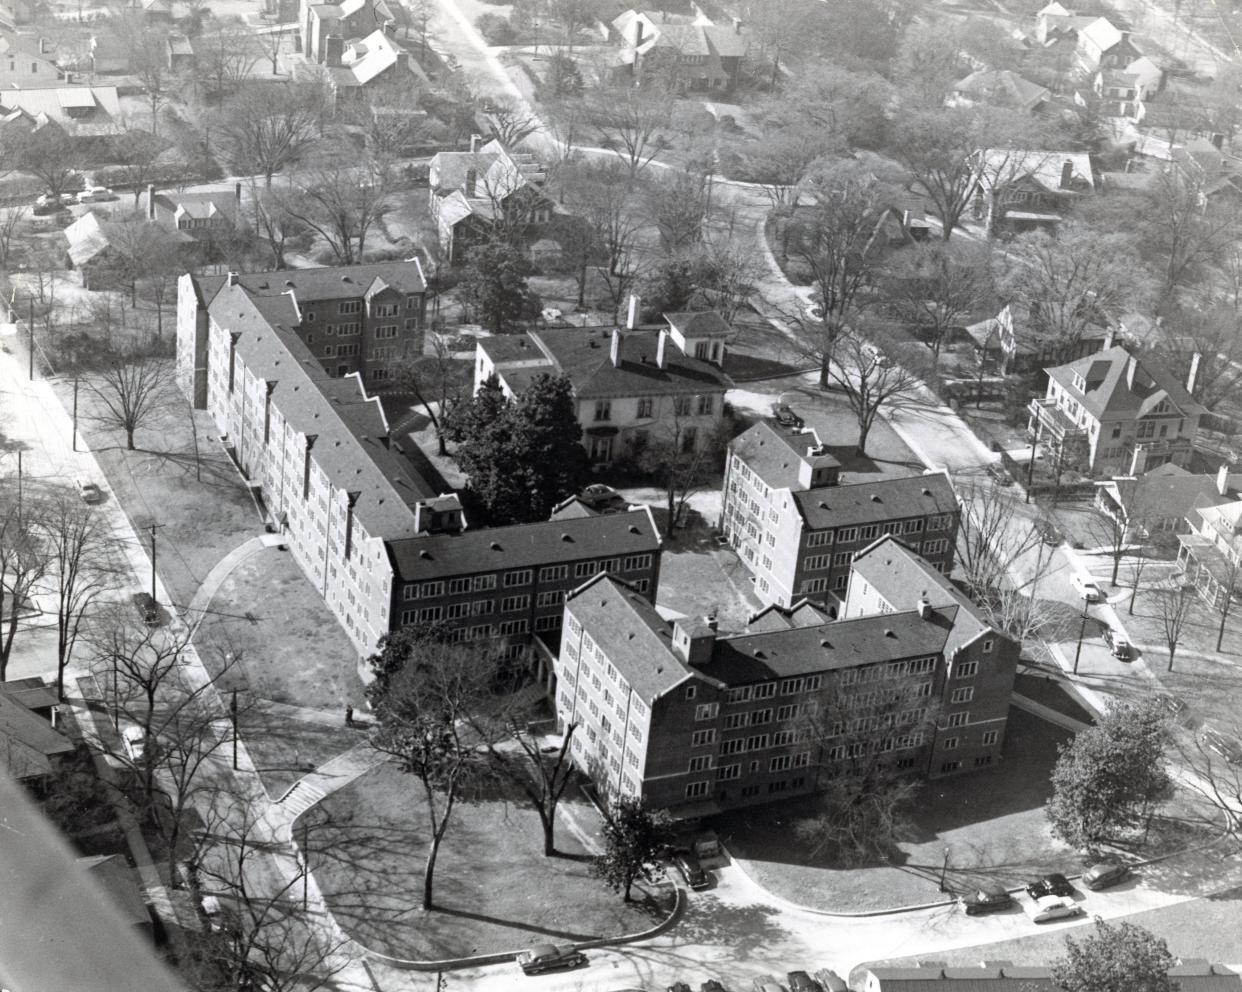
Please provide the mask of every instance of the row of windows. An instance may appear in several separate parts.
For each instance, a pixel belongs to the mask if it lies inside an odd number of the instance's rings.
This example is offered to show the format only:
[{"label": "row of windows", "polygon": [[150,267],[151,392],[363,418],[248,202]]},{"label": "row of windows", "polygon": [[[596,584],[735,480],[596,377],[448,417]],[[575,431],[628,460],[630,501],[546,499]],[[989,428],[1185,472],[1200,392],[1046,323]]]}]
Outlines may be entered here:
[{"label": "row of windows", "polygon": [[[445,595],[459,595],[474,591],[490,590],[496,588],[496,574],[459,577],[445,581],[441,580],[407,584],[403,590],[403,599],[436,598]],[[609,559],[577,563],[574,568],[574,578],[591,577],[601,571],[645,571],[652,567],[654,557],[650,554],[627,555],[624,559]],[[529,585],[534,577],[534,569],[523,569],[504,573],[503,586],[507,588]],[[539,571],[539,582],[562,581],[569,577],[569,565],[543,566]]]}]

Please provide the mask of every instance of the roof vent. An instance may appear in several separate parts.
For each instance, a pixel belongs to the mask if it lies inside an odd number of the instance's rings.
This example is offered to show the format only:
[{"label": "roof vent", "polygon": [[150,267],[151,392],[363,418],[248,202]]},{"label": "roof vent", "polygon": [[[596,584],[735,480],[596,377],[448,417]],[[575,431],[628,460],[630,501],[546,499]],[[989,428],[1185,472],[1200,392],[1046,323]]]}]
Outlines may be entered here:
[{"label": "roof vent", "polygon": [[573,538],[570,534],[566,533],[562,533],[561,538],[562,541],[565,542],[573,543]]},{"label": "roof vent", "polygon": [[419,551],[419,557],[423,559],[430,560],[432,556],[431,556],[430,552],[425,549]]},{"label": "roof vent", "polygon": [[754,649],[754,657],[758,659],[766,659],[766,653],[760,649]]},{"label": "roof vent", "polygon": [[490,548],[493,550],[498,551],[502,550],[500,543],[493,540],[490,544]]},{"label": "roof vent", "polygon": [[896,635],[892,629],[886,629],[883,636],[895,639]]},{"label": "roof vent", "polygon": [[589,339],[589,346],[592,348],[598,348],[600,343],[594,338]]},{"label": "roof vent", "polygon": [[343,275],[340,280],[345,283],[352,283],[353,280],[347,275]]},{"label": "roof vent", "polygon": [[829,508],[825,502],[821,501],[818,504],[818,508],[824,510],[828,510]]},{"label": "roof vent", "polygon": [[829,640],[825,639],[820,641],[821,647],[828,649],[832,649],[833,645]]},{"label": "roof vent", "polygon": [[870,494],[870,500],[875,503],[881,503],[882,501],[881,497],[877,494]]},{"label": "roof vent", "polygon": [[296,284],[291,280],[286,280],[284,284],[288,287],[292,287]]},{"label": "roof vent", "polygon": [[928,496],[928,497],[932,496],[931,491],[927,488],[923,488],[922,492],[924,496]]},{"label": "roof vent", "polygon": [[640,534],[640,529],[636,526],[631,524],[628,529],[630,533],[636,535]]}]

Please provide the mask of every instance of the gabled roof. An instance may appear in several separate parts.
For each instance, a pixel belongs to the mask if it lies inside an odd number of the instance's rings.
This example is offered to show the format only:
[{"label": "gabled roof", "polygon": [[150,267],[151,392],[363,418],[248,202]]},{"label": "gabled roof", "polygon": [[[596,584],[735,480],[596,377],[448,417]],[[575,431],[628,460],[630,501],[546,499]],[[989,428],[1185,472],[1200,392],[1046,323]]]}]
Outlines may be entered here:
[{"label": "gabled roof", "polygon": [[1167,463],[1151,470],[1136,478],[1117,478],[1109,485],[1125,512],[1136,517],[1184,517],[1194,508],[1222,505],[1233,501],[1229,496],[1219,493],[1216,475],[1194,474],[1172,463]]},{"label": "gabled roof", "polygon": [[1077,25],[1077,32],[1080,40],[1087,39],[1102,51],[1107,51],[1119,43],[1122,39],[1122,32],[1104,17],[1096,17],[1081,25]]},{"label": "gabled roof", "polygon": [[237,274],[237,280],[246,291],[255,296],[270,296],[291,292],[301,307],[317,302],[359,298],[365,295],[377,278],[405,294],[425,293],[426,283],[420,260],[414,257],[409,260],[340,266],[276,270]]},{"label": "gabled roof", "polygon": [[[763,419],[729,442],[729,446],[735,456],[743,462],[770,487],[776,489],[799,487],[799,467],[810,449],[821,450],[822,444],[814,429],[787,431]],[[841,464],[836,458],[826,451],[813,457],[817,466]]]},{"label": "gabled roof", "polygon": [[342,66],[333,70],[333,77],[350,85],[364,86],[398,63],[401,57],[401,51],[383,29],[378,28],[364,38],[355,40],[345,49]]},{"label": "gabled roof", "polygon": [[731,337],[734,330],[717,310],[705,310],[692,312],[665,313],[662,315],[670,327],[677,329],[685,338],[710,336]]},{"label": "gabled roof", "polygon": [[608,630],[607,652],[610,661],[622,673],[633,691],[648,705],[689,678],[691,673],[672,651],[671,627],[647,599],[628,585],[612,576],[600,574],[566,596],[566,607],[590,631]]},{"label": "gabled roof", "polygon": [[470,529],[457,533],[431,533],[389,543],[390,552],[396,572],[401,580],[411,582],[616,556],[658,552],[662,541],[648,506],[636,510],[590,517],[560,517],[546,521],[517,524],[492,528]]},{"label": "gabled roof", "polygon": [[[984,164],[982,179],[990,185],[994,177],[999,177],[1004,184],[1027,176],[1048,191],[1071,192],[1094,189],[1093,174],[1089,156],[1086,152],[1054,150],[987,149],[982,154]],[[1065,162],[1070,162],[1072,179],[1071,186],[1067,188],[1061,185],[1062,172]]]},{"label": "gabled roof", "polygon": [[151,918],[134,872],[124,855],[113,854],[77,858],[77,864],[84,868],[109,897],[123,920],[131,925],[146,926],[151,925]]},{"label": "gabled roof", "polygon": [[[72,137],[108,136],[122,133],[124,127],[120,120],[120,105],[116,86],[57,86],[37,89],[28,88],[0,90],[0,107],[20,110],[29,117],[36,118],[42,115],[55,122]],[[90,116],[78,117],[69,115],[66,110],[91,108]]]},{"label": "gabled roof", "polygon": [[139,238],[159,239],[161,245],[176,246],[192,244],[194,240],[183,232],[169,229],[150,221],[135,217],[118,220],[100,218],[94,211],[88,210],[72,224],[65,228],[64,235],[68,243],[68,253],[73,264],[78,267],[89,263],[97,258],[117,241],[133,241]]},{"label": "gabled roof", "polygon": [[954,85],[955,92],[971,100],[991,102],[1001,106],[1019,107],[1029,109],[1049,100],[1051,95],[1048,89],[1028,80],[1011,70],[981,70],[972,73]]},{"label": "gabled roof", "polygon": [[7,693],[0,693],[0,765],[6,766],[10,775],[19,780],[51,774],[52,768],[50,758],[56,755],[73,752],[74,744],[48,722]]},{"label": "gabled roof", "polygon": [[[1142,417],[1150,413],[1165,398],[1184,416],[1200,415],[1206,409],[1191,397],[1182,384],[1161,364],[1142,362],[1121,346],[1116,346],[1067,364],[1046,370],[1049,377],[1063,387],[1097,419],[1121,419]],[[1083,378],[1086,389],[1080,390],[1075,384],[1075,373]]]},{"label": "gabled roof", "polygon": [[181,193],[173,191],[156,193],[154,200],[157,216],[162,213],[174,217],[179,213],[200,219],[206,219],[218,216],[224,216],[232,222],[236,220],[238,211],[237,197],[235,193],[217,192],[191,192]]},{"label": "gabled roof", "polygon": [[793,498],[808,528],[813,530],[878,523],[939,513],[955,512],[958,506],[952,485],[942,472],[927,475],[880,479],[856,483],[821,487],[793,493]]}]

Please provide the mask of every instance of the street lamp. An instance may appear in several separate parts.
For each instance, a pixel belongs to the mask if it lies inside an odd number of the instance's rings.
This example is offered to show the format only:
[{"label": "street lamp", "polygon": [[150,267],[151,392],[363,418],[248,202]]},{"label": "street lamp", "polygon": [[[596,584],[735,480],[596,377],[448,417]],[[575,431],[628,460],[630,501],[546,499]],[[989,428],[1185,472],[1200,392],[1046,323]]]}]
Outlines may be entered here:
[{"label": "street lamp", "polygon": [[1078,673],[1079,662],[1084,634],[1085,634],[1085,625],[1088,618],[1087,608],[1089,603],[1088,599],[1084,595],[1081,617],[1080,627],[1074,660],[1073,669],[1074,674]]},{"label": "street lamp", "polygon": [[1033,474],[1039,436],[1040,420],[1036,417],[1032,440],[1030,458],[1028,464],[1025,498],[1026,503],[1030,503],[1030,498],[1031,488],[1033,484]]}]

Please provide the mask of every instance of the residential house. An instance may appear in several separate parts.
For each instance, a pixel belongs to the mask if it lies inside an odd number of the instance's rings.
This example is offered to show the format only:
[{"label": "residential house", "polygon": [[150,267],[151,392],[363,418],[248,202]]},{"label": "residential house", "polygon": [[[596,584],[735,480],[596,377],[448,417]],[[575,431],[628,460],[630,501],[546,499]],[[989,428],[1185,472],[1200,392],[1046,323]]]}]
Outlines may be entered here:
[{"label": "residential house", "polygon": [[1038,309],[1007,302],[993,315],[965,326],[964,333],[974,342],[977,353],[987,362],[994,365],[1001,374],[1024,374],[1043,369],[1049,365],[1079,358],[1101,351],[1111,346],[1115,332],[1102,316],[1086,324],[1075,340],[1068,343],[1050,340],[1040,327]]},{"label": "residential house", "polygon": [[[606,793],[634,796],[684,819],[816,792],[835,776],[851,773],[851,761],[880,749],[896,769],[934,778],[993,765],[1000,757],[1019,645],[990,627],[938,572],[897,542],[886,539],[859,557],[883,593],[851,594],[849,618],[827,623],[810,608],[765,613],[762,629],[722,635],[713,619],[681,618],[670,624],[643,596],[612,576],[599,576],[569,594],[552,689],[558,724],[577,727],[571,746],[572,759]],[[861,614],[864,604],[878,603],[880,612]],[[896,702],[901,712],[884,712]]]},{"label": "residential house", "polygon": [[1171,153],[1174,164],[1185,174],[1189,181],[1200,187],[1206,197],[1224,193],[1236,196],[1242,193],[1242,160],[1224,150],[1223,136],[1218,134],[1211,138],[1197,137],[1179,145],[1174,145]]},{"label": "residential house", "polygon": [[330,48],[328,38],[335,37],[343,41],[367,37],[377,30],[391,37],[395,36],[399,29],[408,23],[409,16],[399,3],[388,0],[345,0],[339,3],[317,3],[303,2],[300,18],[304,53],[312,63],[328,64]]},{"label": "residential house", "polygon": [[1092,78],[1092,93],[1094,98],[1091,102],[1101,116],[1122,119],[1134,124],[1141,122],[1146,112],[1138,76],[1122,69],[1099,69]]},{"label": "residential house", "polygon": [[1158,63],[1148,56],[1140,56],[1127,64],[1123,64],[1124,71],[1135,77],[1139,90],[1139,97],[1145,101],[1149,100],[1160,92],[1164,85],[1165,73]]},{"label": "residential house", "polygon": [[177,74],[191,70],[194,66],[196,57],[192,43],[186,34],[178,32],[170,32],[166,41],[167,68],[172,72]]},{"label": "residential house", "polygon": [[117,282],[124,284],[149,270],[156,258],[171,265],[184,264],[196,248],[196,241],[188,234],[179,230],[169,230],[145,218],[132,216],[113,219],[89,210],[63,230],[71,266],[79,271],[83,287],[89,289],[107,288]]},{"label": "residential house", "polygon": [[71,753],[74,749],[73,743],[54,727],[53,723],[39,713],[41,700],[33,698],[27,688],[10,689],[13,683],[0,683],[0,770],[6,770],[14,780],[29,783],[38,790],[52,775],[60,756]]},{"label": "residential house", "polygon": [[325,40],[325,56],[322,67],[335,101],[359,99],[364,88],[382,81],[389,81],[411,83],[409,55],[393,39],[387,31],[377,28],[368,35],[347,40],[338,35],[328,35]]},{"label": "residential house", "polygon": [[1128,36],[1105,17],[1093,15],[1075,15],[1058,2],[1052,2],[1036,13],[1035,42],[1043,46],[1055,45],[1066,38],[1074,42],[1075,70],[1083,78],[1088,78],[1102,67],[1114,68],[1124,65],[1143,54],[1136,49]]},{"label": "residential house", "polygon": [[[975,992],[1058,992],[1061,988],[1050,966],[1016,966],[1008,960],[994,960],[971,966],[948,967],[943,961],[920,961],[916,967],[867,967],[853,974],[852,986],[863,992],[963,992],[967,988]],[[1204,959],[1177,959],[1167,974],[1180,992],[1242,992],[1242,977],[1224,965],[1210,964]]]},{"label": "residential house", "polygon": [[952,93],[947,102],[953,105],[968,106],[983,104],[1026,111],[1034,113],[1042,109],[1052,98],[1048,89],[1026,79],[1012,70],[996,70],[986,69],[973,72],[954,85]]},{"label": "residential house", "polygon": [[443,255],[453,264],[460,264],[469,248],[485,240],[499,228],[518,235],[528,243],[542,237],[554,211],[552,202],[540,192],[546,173],[530,154],[510,151],[498,139],[479,145],[478,136],[472,136],[469,152],[440,152],[432,157],[429,169],[429,207]]},{"label": "residential house", "polygon": [[106,895],[121,919],[132,926],[147,940],[154,943],[154,925],[134,869],[124,854],[106,854],[77,858],[76,863]]},{"label": "residential house", "polygon": [[1242,499],[1235,498],[1222,502],[1210,494],[1186,515],[1189,532],[1178,535],[1179,548],[1178,559],[1186,583],[1196,589],[1201,598],[1214,609],[1222,609],[1232,596],[1235,600],[1242,592]]},{"label": "residential house", "polygon": [[128,7],[131,11],[141,14],[144,20],[152,22],[171,22],[174,16],[174,12],[172,0],[129,0]]},{"label": "residential house", "polygon": [[41,88],[0,89],[0,114],[7,120],[21,116],[35,128],[52,124],[64,130],[71,138],[78,139],[84,144],[94,140],[111,138],[124,132],[125,126],[122,118],[116,86],[53,86]]},{"label": "residential house", "polygon": [[[425,474],[426,459],[393,438],[378,398],[367,393],[361,369],[339,378],[323,366],[307,326],[323,327],[303,309],[302,291],[320,307],[334,301],[325,280],[357,279],[359,267],[237,276],[211,281],[186,275],[179,285],[177,372],[182,391],[211,414],[226,448],[286,541],[295,559],[344,628],[359,655],[370,654],[384,635],[403,624],[433,617],[456,622],[460,638],[493,637],[508,651],[522,651],[536,632],[555,632],[561,617],[555,600],[567,587],[598,571],[614,570],[644,587],[654,600],[659,576],[660,539],[648,512],[633,512],[485,530],[468,528],[459,501]],[[353,300],[378,289],[379,278],[355,282]]]},{"label": "residential house", "polygon": [[57,86],[64,86],[65,74],[47,54],[48,46],[44,38],[12,33],[0,34],[0,89]]},{"label": "residential house", "polygon": [[205,192],[191,193],[171,191],[157,192],[153,184],[147,186],[146,218],[166,230],[181,232],[200,242],[221,242],[243,226],[241,211],[241,183],[237,182],[231,192]]},{"label": "residential house", "polygon": [[602,465],[635,454],[648,442],[671,441],[687,452],[704,447],[717,436],[724,417],[724,395],[733,383],[721,367],[732,330],[717,312],[665,314],[666,327],[656,331],[637,327],[638,299],[632,298],[627,327],[568,328],[531,331],[524,334],[479,339],[475,365],[475,390],[494,374],[506,396],[520,395],[536,376],[545,373],[566,375],[571,383],[583,433],[582,442],[592,462]]},{"label": "residential house", "polygon": [[993,234],[1012,233],[1057,226],[1062,220],[1064,212],[1077,200],[1094,192],[1095,185],[1089,155],[1079,152],[1009,149],[987,149],[977,154],[973,197],[975,219],[986,222],[988,231]]},{"label": "residential house", "polygon": [[[296,315],[285,326],[303,342],[328,375],[339,378],[358,373],[370,389],[391,384],[396,364],[411,356],[421,354],[426,310],[426,281],[418,257],[404,261],[249,273],[231,275],[240,291],[256,298],[280,297],[292,306]],[[178,360],[187,369],[196,369],[192,391],[196,408],[207,407],[206,367],[209,305],[225,281],[224,277],[181,276],[178,297],[178,347],[186,351]]]},{"label": "residential house", "polygon": [[742,64],[748,52],[749,42],[743,31],[741,21],[735,18],[729,27],[698,23],[678,24],[663,22],[654,25],[647,17],[636,17],[631,23],[623,42],[625,46],[619,56],[621,66],[640,83],[645,79],[658,78],[683,91],[703,92],[710,91],[731,92],[738,85]]},{"label": "residential house", "polygon": [[753,576],[760,601],[788,607],[806,597],[832,608],[844,596],[856,554],[886,533],[899,535],[946,575],[952,568],[959,514],[955,491],[944,473],[860,481],[842,480],[839,464],[813,430],[788,431],[763,420],[730,442],[723,483],[720,528]]},{"label": "residential house", "polygon": [[1222,466],[1216,475],[1192,473],[1170,461],[1138,476],[1120,476],[1098,484],[1095,505],[1098,510],[1115,521],[1129,538],[1146,539],[1160,532],[1184,531],[1189,525],[1187,520],[1195,509],[1218,506],[1236,499],[1242,478],[1230,474],[1227,466]]},{"label": "residential house", "polygon": [[1069,461],[1094,474],[1135,475],[1170,462],[1185,468],[1193,451],[1200,417],[1206,411],[1190,394],[1198,362],[1193,362],[1188,385],[1181,384],[1162,364],[1141,360],[1119,345],[1049,370],[1046,397],[1031,399],[1029,431],[1054,451],[1059,464]]},{"label": "residential house", "polygon": [[41,677],[27,677],[0,682],[0,692],[6,695],[49,723],[52,727],[57,727],[59,722],[60,700],[56,692],[47,686]]}]

